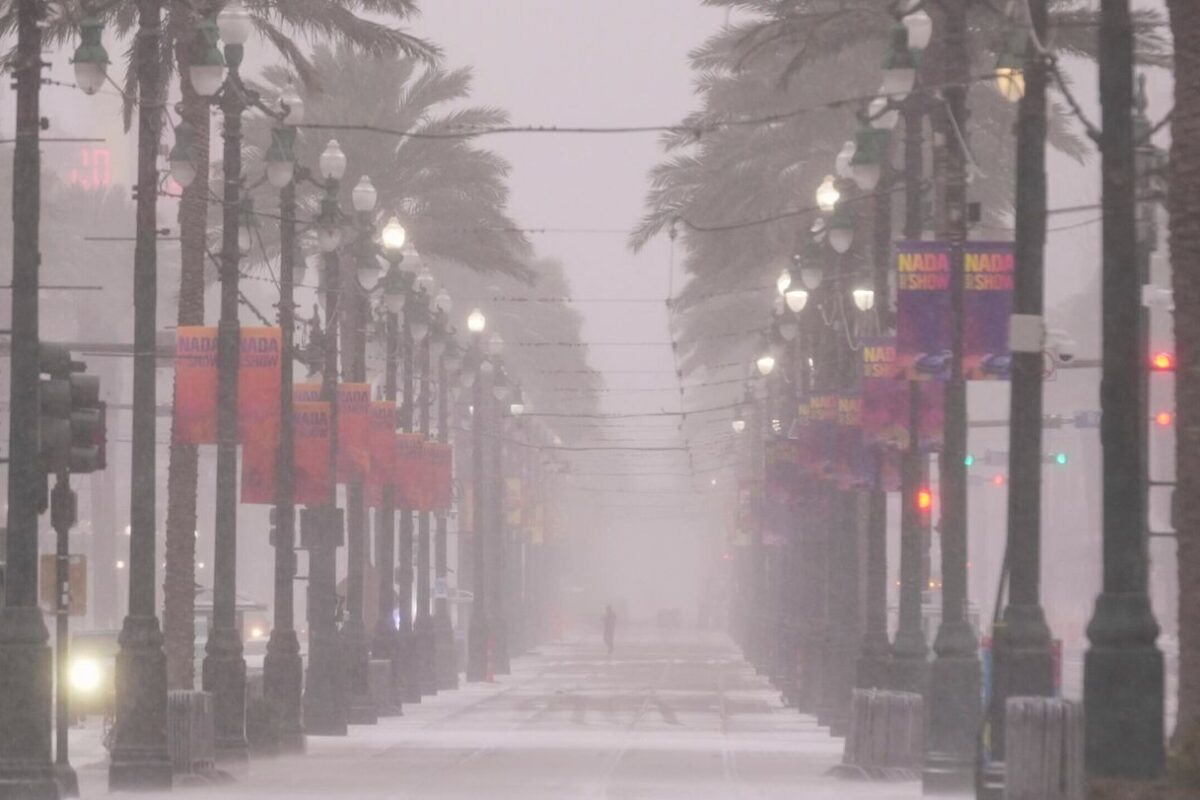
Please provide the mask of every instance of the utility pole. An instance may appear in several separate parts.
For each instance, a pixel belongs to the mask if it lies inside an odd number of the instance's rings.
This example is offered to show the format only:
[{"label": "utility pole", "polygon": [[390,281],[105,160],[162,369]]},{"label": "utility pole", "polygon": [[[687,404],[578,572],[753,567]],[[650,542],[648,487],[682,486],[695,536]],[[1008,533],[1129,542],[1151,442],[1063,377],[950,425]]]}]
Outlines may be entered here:
[{"label": "utility pole", "polygon": [[55,698],[55,775],[62,798],[75,798],[79,797],[78,778],[69,760],[70,698],[69,684],[70,658],[69,624],[70,602],[70,531],[76,522],[77,497],[70,488],[70,472],[62,468],[56,474],[56,484],[50,495],[51,522],[56,534],[55,583],[56,649]]},{"label": "utility pole", "polygon": [[[305,751],[305,737],[302,720],[303,665],[294,620],[294,587],[297,560],[295,546],[296,519],[295,498],[294,404],[292,387],[294,380],[295,332],[296,206],[295,181],[291,181],[280,190],[280,295],[278,315],[282,338],[281,352],[280,436],[277,454],[276,473],[273,624],[264,661],[264,693],[273,706],[279,722],[279,751],[296,755]],[[294,140],[295,128],[284,128],[276,133]]]},{"label": "utility pole", "polygon": [[[136,40],[136,67],[138,75],[138,169],[134,279],[134,400],[131,457],[131,522],[128,614],[124,621],[116,663],[116,729],[109,769],[109,790],[151,790],[171,787],[172,777],[165,736],[167,687],[166,662],[155,600],[156,566],[156,375],[157,245],[158,153],[165,101],[160,80],[161,0],[138,0],[139,24]],[[35,175],[38,169],[36,151],[29,162],[18,150],[13,174],[30,162]],[[24,379],[13,354],[13,385],[18,386]],[[10,564],[14,529],[11,519],[14,500],[10,499]],[[13,421],[14,438],[19,425],[14,392]],[[21,198],[21,204],[37,204],[37,193]],[[17,316],[14,312],[14,349],[17,342]],[[17,219],[15,242],[24,225]],[[18,119],[18,148],[21,144],[21,123]],[[10,476],[23,470],[10,465]],[[14,268],[14,288],[18,277]]]},{"label": "utility pole", "polygon": [[963,366],[964,292],[965,288],[963,254],[968,231],[966,144],[968,114],[966,100],[970,61],[968,45],[967,8],[971,0],[953,0],[942,7],[943,82],[942,139],[938,152],[942,162],[945,219],[942,228],[951,248],[950,304],[952,365],[945,387],[945,439],[941,462],[942,526],[942,618],[934,645],[935,659],[931,668],[926,749],[923,785],[925,793],[967,791],[974,785],[975,755],[979,724],[981,671],[977,637],[967,616],[967,516],[968,500],[966,466],[967,426],[966,385]]},{"label": "utility pole", "polygon": [[[363,476],[354,464],[349,464],[346,489],[347,550],[346,617],[342,630],[342,636],[348,684],[348,724],[375,725],[378,720],[375,704],[371,697],[368,672],[370,655],[364,622],[364,588],[367,528],[367,510]],[[368,300],[358,285],[354,272],[354,264],[347,260],[342,277],[343,285],[352,287],[343,303],[348,312],[343,315],[342,339],[347,348],[346,370],[348,382],[359,383],[366,381],[366,331],[368,312]],[[375,259],[364,235],[356,244],[359,259]],[[364,214],[369,233],[369,218]]]},{"label": "utility pole", "polygon": [[[312,530],[309,553],[308,615],[309,621],[309,653],[307,679],[304,688],[304,726],[309,735],[342,736],[347,735],[347,706],[346,685],[337,626],[336,551],[343,537],[343,517],[337,505],[337,411],[339,338],[337,329],[340,283],[340,261],[335,245],[324,252],[325,325],[321,343],[323,354],[321,397],[330,406],[328,475],[330,492],[324,505],[308,509],[307,517]],[[332,231],[339,222],[338,191],[344,168],[344,161],[339,170],[323,168],[324,194],[322,201],[322,223]]]},{"label": "utility pole", "polygon": [[479,373],[474,380],[472,414],[472,458],[471,473],[473,485],[471,574],[473,598],[468,630],[468,646],[466,676],[467,682],[482,682],[489,679],[491,643],[487,606],[486,546],[487,506],[485,501],[486,481],[484,475],[484,450],[486,417],[482,338],[483,324],[472,330],[472,362],[467,369],[477,369]]},{"label": "utility pole", "polygon": [[[423,695],[437,694],[436,647],[433,620],[430,612],[432,555],[431,548],[431,520],[429,511],[421,510],[418,516],[417,570],[416,579],[417,609],[414,621],[414,646],[416,650],[416,674],[418,691]],[[430,348],[431,335],[425,335],[420,343],[418,354],[418,430],[428,442],[431,432],[431,405],[430,382],[431,355]],[[417,302],[425,302],[424,295],[418,295]]]},{"label": "utility pole", "polygon": [[[400,516],[399,578],[399,605],[400,611],[399,644],[400,662],[402,666],[402,698],[404,702],[419,703],[421,699],[418,677],[416,644],[413,627],[414,521],[412,508],[403,507],[399,510]],[[401,330],[402,387],[401,410],[401,428],[404,433],[414,433],[414,352],[415,344],[411,324],[411,314],[407,308]],[[411,294],[408,301],[416,302]]]},{"label": "utility pole", "polygon": [[[435,576],[438,589],[435,593],[434,608],[435,660],[437,678],[437,689],[442,690],[456,689],[458,685],[458,680],[454,636],[450,613],[448,593],[448,510],[440,510],[437,516],[435,547]],[[447,356],[445,352],[438,360],[437,395],[438,432],[437,441],[443,444],[450,444],[450,415],[449,411],[450,393],[448,382]],[[452,340],[447,346],[447,351],[457,346]]]},{"label": "utility pole", "polygon": [[[398,656],[398,636],[394,621],[396,606],[395,577],[395,480],[386,482],[382,488],[381,504],[375,513],[376,560],[379,577],[378,611],[372,645],[372,657],[392,662],[393,686],[400,674]],[[399,316],[390,309],[385,308],[385,344],[384,399],[392,408],[393,415],[397,394],[397,364],[400,349]],[[399,697],[394,694],[387,706],[390,714],[399,708]],[[397,269],[394,261],[387,280],[394,280]]]},{"label": "utility pole", "polygon": [[46,477],[40,465],[38,428],[39,408],[39,335],[38,320],[40,189],[40,111],[42,3],[32,0],[17,0],[17,50],[12,70],[15,77],[17,98],[12,197],[13,236],[12,323],[7,527],[5,600],[0,610],[0,674],[5,676],[6,691],[0,692],[0,731],[21,730],[21,735],[0,735],[0,794],[9,797],[59,798],[51,763],[51,657],[46,626],[37,604],[38,518],[46,494]]},{"label": "utility pole", "polygon": [[202,671],[203,689],[213,694],[217,758],[229,762],[248,762],[248,747],[245,734],[245,696],[246,670],[236,610],[238,432],[238,386],[240,361],[239,286],[240,277],[239,216],[243,204],[242,169],[242,115],[248,104],[237,74],[244,52],[242,44],[225,43],[225,56],[230,73],[219,101],[223,115],[223,185],[222,244],[220,258],[220,312],[217,343],[218,409],[214,542],[213,613]]},{"label": "utility pole", "polygon": [[1155,780],[1164,772],[1164,661],[1156,643],[1159,630],[1149,602],[1145,494],[1147,414],[1144,392],[1139,391],[1147,346],[1140,325],[1142,278],[1137,268],[1136,185],[1134,126],[1133,26],[1129,0],[1100,0],[1099,75],[1103,126],[1100,139],[1103,213],[1101,438],[1103,450],[1103,584],[1088,631],[1090,646],[1084,659],[1085,765],[1091,776],[1141,781]]},{"label": "utility pole", "polygon": [[1007,699],[1016,696],[1051,696],[1054,692],[1052,640],[1040,599],[1043,371],[1045,338],[1044,307],[1044,254],[1046,235],[1047,191],[1045,158],[1047,123],[1048,56],[1039,49],[1048,31],[1047,0],[1029,0],[1031,35],[1025,53],[1024,94],[1019,102],[1017,125],[1016,214],[1013,314],[1011,324],[1012,353],[1006,562],[1009,579],[1009,603],[993,633],[993,677],[989,721],[992,761],[1002,763],[1006,755],[1005,724]]},{"label": "utility pole", "polygon": [[[902,455],[901,474],[901,533],[899,573],[900,581],[897,630],[894,638],[889,688],[926,695],[929,677],[928,646],[922,625],[922,599],[925,587],[924,568],[925,549],[928,535],[917,499],[926,479],[927,459],[921,449],[921,384],[911,380],[906,383],[909,396],[908,446]],[[925,114],[925,98],[918,89],[908,97],[901,110],[905,130],[904,141],[905,216],[904,235],[908,241],[921,240],[924,228],[924,217],[922,183],[924,171],[923,133]]]},{"label": "utility pole", "polygon": [[[493,394],[487,405],[493,409],[494,417],[492,425],[492,445],[489,455],[489,464],[491,489],[489,514],[494,545],[490,623],[493,668],[496,675],[506,675],[510,673],[508,642],[508,610],[506,600],[506,580],[508,552],[508,529],[505,511],[506,483],[504,464],[505,403]],[[503,379],[499,365],[497,367],[497,380]]]}]

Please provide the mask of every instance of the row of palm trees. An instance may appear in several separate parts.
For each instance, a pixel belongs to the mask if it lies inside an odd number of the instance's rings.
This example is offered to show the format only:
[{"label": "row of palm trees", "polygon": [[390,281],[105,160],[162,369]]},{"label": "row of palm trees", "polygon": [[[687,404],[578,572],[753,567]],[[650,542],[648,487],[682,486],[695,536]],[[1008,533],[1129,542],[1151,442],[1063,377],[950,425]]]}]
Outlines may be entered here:
[{"label": "row of palm trees", "polygon": [[[661,233],[671,231],[683,248],[683,265],[690,279],[677,296],[673,320],[685,372],[715,376],[722,364],[745,370],[762,346],[754,337],[712,336],[712,332],[745,328],[762,320],[775,291],[774,282],[786,260],[808,237],[810,197],[857,124],[854,117],[875,91],[893,17],[888,3],[853,0],[833,4],[810,0],[702,0],[705,5],[727,8],[733,21],[690,54],[700,105],[686,123],[698,127],[741,119],[781,115],[773,124],[724,127],[697,137],[689,132],[664,136],[665,159],[650,172],[644,217],[630,239],[636,250]],[[1171,248],[1176,314],[1179,506],[1177,524],[1178,537],[1180,669],[1177,726],[1173,738],[1175,772],[1200,787],[1200,363],[1200,47],[1200,13],[1194,0],[1167,0],[1170,25],[1156,9],[1135,9],[1135,48],[1142,67],[1174,70],[1176,102],[1171,118],[1170,202]],[[973,176],[971,196],[982,203],[985,227],[1003,228],[1012,216],[1014,107],[988,82],[976,81],[969,88],[971,150],[981,169]],[[1059,57],[1093,60],[1097,57],[1097,4],[1080,0],[1051,0],[1052,44]],[[1006,36],[1001,3],[970,3],[969,12],[974,74],[985,74],[995,66]],[[1050,144],[1081,163],[1095,154],[1073,121],[1064,93],[1057,92],[1050,109]],[[736,403],[738,385],[715,380],[688,397],[694,408]],[[940,54],[935,40],[919,65],[926,84],[937,79]],[[927,121],[924,142],[951,135],[939,113]],[[939,166],[926,150],[927,180],[937,183]],[[938,217],[932,206],[922,213],[926,220]]]},{"label": "row of palm trees", "polygon": [[[412,241],[462,308],[468,303],[489,307],[490,326],[514,342],[537,335],[552,340],[580,341],[580,317],[567,304],[524,303],[519,309],[492,301],[495,296],[566,296],[569,292],[561,263],[539,258],[507,211],[509,163],[469,138],[396,138],[365,131],[337,132],[349,162],[342,207],[350,207],[350,190],[369,167],[382,213],[402,215]],[[471,70],[445,68],[440,48],[408,30],[419,9],[413,0],[244,0],[261,43],[272,50],[277,60],[252,84],[269,100],[293,86],[305,101],[307,120],[354,121],[381,128],[427,134],[505,123],[507,116],[501,109],[470,105]],[[199,455],[197,446],[176,442],[172,435],[167,466],[163,629],[170,688],[194,687],[194,611],[197,558]],[[209,254],[218,247],[220,210],[211,200],[222,166],[209,160],[213,112],[209,100],[196,94],[188,80],[179,80],[178,120],[194,130],[196,179],[183,190],[179,206],[179,277],[176,294],[178,326],[206,324],[205,294],[217,277]],[[46,228],[47,255],[55,264],[89,264],[89,278],[116,283],[127,273],[126,255],[119,248],[73,258],[67,253],[81,231],[119,230],[127,227],[132,207],[115,192],[86,192],[49,180]],[[177,75],[186,75],[200,21],[220,10],[223,0],[167,0],[163,28],[163,95]],[[86,15],[96,15],[126,43],[138,26],[136,4],[66,0],[56,5],[45,34],[48,46],[71,46]],[[547,406],[562,399],[549,392],[555,370],[581,374],[587,368],[584,348],[555,349],[553,356],[516,347],[508,358],[513,374],[521,376],[528,404]],[[75,318],[79,337],[106,342],[128,338],[109,308],[96,304]],[[271,119],[251,114],[245,119],[244,174],[261,174]],[[254,248],[243,265],[244,274],[266,276],[277,263],[280,242],[274,224],[260,226],[263,248]],[[295,145],[296,163],[313,166],[331,134],[319,129],[302,129]],[[127,126],[132,118],[137,87],[130,46],[122,85]],[[316,189],[297,186],[299,213],[315,216],[319,200]],[[94,477],[93,496],[112,499],[117,484],[111,472]],[[0,3],[0,35],[12,32],[16,16],[12,3]],[[275,209],[272,191],[254,199],[265,221]],[[101,503],[108,510],[92,524],[110,528],[116,521],[114,503]],[[125,386],[122,366],[115,364],[106,386]],[[563,428],[564,440],[580,432]],[[78,297],[62,297],[74,309]],[[595,398],[583,397],[587,411]],[[58,209],[73,209],[65,218]]]}]

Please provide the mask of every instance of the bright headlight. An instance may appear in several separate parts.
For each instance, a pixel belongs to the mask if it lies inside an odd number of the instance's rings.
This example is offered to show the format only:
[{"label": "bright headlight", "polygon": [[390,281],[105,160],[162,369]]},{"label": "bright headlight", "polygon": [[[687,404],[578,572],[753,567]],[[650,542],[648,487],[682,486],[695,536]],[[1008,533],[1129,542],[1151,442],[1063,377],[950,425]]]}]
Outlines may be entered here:
[{"label": "bright headlight", "polygon": [[82,693],[94,693],[99,687],[102,680],[102,671],[99,662],[94,659],[86,658],[81,658],[73,661],[70,669],[69,678],[72,688]]}]

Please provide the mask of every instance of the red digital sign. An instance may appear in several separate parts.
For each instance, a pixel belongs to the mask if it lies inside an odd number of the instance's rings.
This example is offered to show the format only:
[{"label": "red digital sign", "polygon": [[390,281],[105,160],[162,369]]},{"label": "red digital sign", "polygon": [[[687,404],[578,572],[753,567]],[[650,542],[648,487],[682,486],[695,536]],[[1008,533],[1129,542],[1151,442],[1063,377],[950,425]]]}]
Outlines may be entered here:
[{"label": "red digital sign", "polygon": [[69,185],[88,191],[109,188],[112,183],[112,164],[111,153],[108,147],[84,146],[77,151],[75,158],[75,164],[68,173],[68,181]]}]

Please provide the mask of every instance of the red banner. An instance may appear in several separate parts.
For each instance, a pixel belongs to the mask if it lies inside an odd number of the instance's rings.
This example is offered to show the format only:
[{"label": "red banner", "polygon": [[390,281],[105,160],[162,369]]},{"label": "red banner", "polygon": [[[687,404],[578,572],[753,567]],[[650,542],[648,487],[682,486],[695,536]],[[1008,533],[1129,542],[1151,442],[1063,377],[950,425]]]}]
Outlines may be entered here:
[{"label": "red banner", "polygon": [[441,512],[449,511],[453,501],[453,449],[451,445],[440,443],[427,443],[426,447],[430,473],[430,503],[433,510]]},{"label": "red banner", "polygon": [[293,384],[292,390],[293,403],[310,402],[322,402],[322,384],[318,383],[303,383],[301,384]]},{"label": "red banner", "polygon": [[339,483],[345,483],[353,479],[365,479],[370,467],[370,402],[371,388],[369,383],[345,383],[338,385],[337,427],[337,470]]},{"label": "red banner", "polygon": [[389,401],[370,402],[370,467],[367,477],[366,485],[368,504],[375,509],[383,505],[383,487],[393,485],[394,479],[396,405]]},{"label": "red banner", "polygon": [[280,328],[268,327],[245,327],[241,329],[238,393],[239,441],[248,446],[255,445],[259,450],[273,449],[278,442],[280,422],[281,364],[282,333]]},{"label": "red banner", "polygon": [[395,438],[395,452],[394,471],[396,494],[396,507],[411,510],[428,510],[427,491],[427,473],[425,457],[425,440],[421,434],[397,434]]},{"label": "red banner", "polygon": [[307,505],[323,505],[329,502],[333,489],[330,471],[330,445],[331,411],[329,403],[308,401],[294,403],[295,503]]},{"label": "red banner", "polygon": [[182,444],[215,444],[217,439],[217,327],[186,326],[178,328],[176,339],[176,369],[173,437],[175,442]]},{"label": "red banner", "polygon": [[262,444],[249,442],[242,447],[240,503],[247,504],[274,505],[275,501],[276,483],[277,444]]}]

